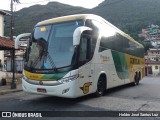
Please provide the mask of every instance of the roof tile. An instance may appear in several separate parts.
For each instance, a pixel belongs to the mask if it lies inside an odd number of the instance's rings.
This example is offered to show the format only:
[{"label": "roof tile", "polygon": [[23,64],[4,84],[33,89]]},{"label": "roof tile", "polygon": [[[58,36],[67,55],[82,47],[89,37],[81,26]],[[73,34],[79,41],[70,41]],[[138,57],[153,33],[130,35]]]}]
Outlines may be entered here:
[{"label": "roof tile", "polygon": [[0,36],[0,48],[14,49],[14,41]]}]

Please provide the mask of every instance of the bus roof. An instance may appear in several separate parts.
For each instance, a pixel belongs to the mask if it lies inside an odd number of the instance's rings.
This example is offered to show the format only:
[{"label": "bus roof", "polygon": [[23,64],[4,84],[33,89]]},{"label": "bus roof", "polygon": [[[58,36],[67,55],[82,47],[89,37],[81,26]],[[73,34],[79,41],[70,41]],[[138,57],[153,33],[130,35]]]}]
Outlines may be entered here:
[{"label": "bus roof", "polygon": [[127,34],[125,33],[121,30],[113,25],[109,22],[103,18],[97,15],[91,14],[76,14],[74,15],[70,15],[59,17],[54,18],[42,21],[36,24],[36,26],[44,25],[49,24],[62,22],[74,20],[85,19],[98,19],[103,21],[107,23],[106,24],[110,25],[111,26],[115,29],[120,33],[124,35],[126,37],[131,41],[133,41],[140,46],[143,47],[143,45],[138,42],[131,37]]},{"label": "bus roof", "polygon": [[38,23],[37,24],[36,26],[42,25],[55,23],[68,21],[81,19],[85,19],[89,17],[90,15],[90,17],[93,16],[99,17],[97,15],[89,14],[74,14],[76,15],[71,15],[59,17],[54,18],[42,21]]}]

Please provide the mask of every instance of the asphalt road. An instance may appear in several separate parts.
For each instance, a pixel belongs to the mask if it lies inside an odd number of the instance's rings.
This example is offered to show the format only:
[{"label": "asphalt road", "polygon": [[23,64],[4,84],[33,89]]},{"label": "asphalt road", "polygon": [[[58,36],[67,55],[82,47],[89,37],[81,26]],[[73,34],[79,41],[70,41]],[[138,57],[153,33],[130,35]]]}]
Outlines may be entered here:
[{"label": "asphalt road", "polygon": [[[102,97],[97,98],[92,95],[85,96],[77,99],[67,99],[50,96],[38,95],[21,92],[3,95],[0,96],[0,111],[53,111],[51,112],[58,111],[70,111],[160,111],[160,78],[146,77],[142,80],[141,80],[139,85],[135,86],[127,85],[112,89],[108,90],[104,96]],[[117,118],[115,117],[109,118],[101,117],[102,120],[104,119],[108,119],[113,120],[111,119],[124,120],[130,119],[133,120],[144,120],[149,119],[157,120],[160,118],[154,117],[134,117],[130,118],[126,117],[121,117]],[[88,117],[85,119],[90,120],[97,120],[100,118],[98,117]],[[65,120],[75,119],[75,118],[65,117]],[[40,118],[43,120],[50,119],[54,119],[52,118]],[[53,118],[56,119],[64,119],[63,117],[59,117],[57,118]],[[84,119],[81,117],[77,118],[76,119]],[[12,118],[15,119],[23,119],[21,118]]]}]

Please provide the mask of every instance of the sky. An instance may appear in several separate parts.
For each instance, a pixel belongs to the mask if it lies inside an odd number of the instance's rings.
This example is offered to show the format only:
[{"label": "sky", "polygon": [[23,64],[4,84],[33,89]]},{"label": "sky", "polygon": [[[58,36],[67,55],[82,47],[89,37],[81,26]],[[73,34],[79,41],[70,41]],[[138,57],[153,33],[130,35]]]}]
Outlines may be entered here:
[{"label": "sky", "polygon": [[[33,5],[38,4],[44,5],[48,3],[48,2],[55,1],[62,3],[67,4],[74,6],[79,6],[90,9],[95,7],[99,4],[105,0],[18,0],[22,3],[16,4],[18,3],[14,3],[14,11],[17,11],[25,7],[28,7]],[[0,0],[0,9],[5,10],[10,10],[10,4],[11,0]]]}]

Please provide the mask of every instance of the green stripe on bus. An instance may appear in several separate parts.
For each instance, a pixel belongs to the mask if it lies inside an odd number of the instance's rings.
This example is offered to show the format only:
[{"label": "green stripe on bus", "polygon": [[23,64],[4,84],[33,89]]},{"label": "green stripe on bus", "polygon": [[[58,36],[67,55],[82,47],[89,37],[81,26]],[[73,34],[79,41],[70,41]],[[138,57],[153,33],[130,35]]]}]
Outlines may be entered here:
[{"label": "green stripe on bus", "polygon": [[55,80],[55,81],[60,79],[65,76],[68,72],[62,72],[64,73],[51,74],[46,74],[40,79],[45,80],[43,79],[51,80]]},{"label": "green stripe on bus", "polygon": [[120,79],[125,79],[129,78],[128,66],[127,66],[125,54],[123,53],[112,50],[112,52],[111,50],[112,54],[115,66],[117,74]]}]

